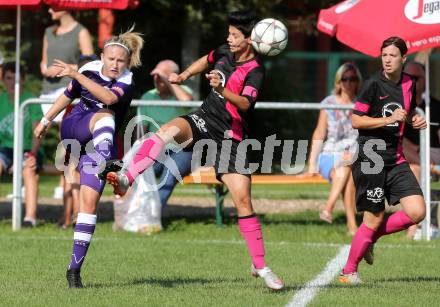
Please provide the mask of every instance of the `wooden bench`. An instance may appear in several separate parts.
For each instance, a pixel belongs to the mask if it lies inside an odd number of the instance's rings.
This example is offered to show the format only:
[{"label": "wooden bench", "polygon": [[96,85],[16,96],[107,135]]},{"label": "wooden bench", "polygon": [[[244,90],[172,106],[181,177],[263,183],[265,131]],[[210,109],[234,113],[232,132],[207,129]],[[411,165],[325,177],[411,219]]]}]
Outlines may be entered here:
[{"label": "wooden bench", "polygon": [[[228,192],[224,184],[216,179],[214,169],[212,168],[202,168],[183,178],[183,184],[199,184],[212,185],[214,188],[216,208],[216,224],[221,227],[223,224],[224,214],[223,216],[224,199]],[[262,175],[258,174],[256,175],[252,175],[251,179],[253,185],[257,184],[274,185],[314,184],[324,184],[329,182],[320,175],[313,176],[295,175]]]}]

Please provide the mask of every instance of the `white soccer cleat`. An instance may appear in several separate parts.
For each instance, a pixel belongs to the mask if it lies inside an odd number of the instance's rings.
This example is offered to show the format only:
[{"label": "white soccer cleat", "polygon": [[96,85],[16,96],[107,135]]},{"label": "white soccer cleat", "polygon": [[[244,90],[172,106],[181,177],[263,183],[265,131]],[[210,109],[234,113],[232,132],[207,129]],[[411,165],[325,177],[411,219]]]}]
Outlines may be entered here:
[{"label": "white soccer cleat", "polygon": [[130,186],[128,178],[126,175],[120,172],[116,173],[117,172],[109,172],[106,177],[107,181],[113,186],[114,191],[113,193],[120,196],[124,196]]},{"label": "white soccer cleat", "polygon": [[252,263],[251,270],[251,275],[256,278],[261,277],[265,282],[267,287],[273,290],[279,290],[283,288],[284,286],[283,282],[269,267],[265,267],[261,269],[256,269],[254,265]]},{"label": "white soccer cleat", "polygon": [[342,273],[339,275],[339,282],[342,283],[352,285],[357,285],[362,283],[362,282],[359,276],[358,272],[352,272],[354,273],[350,273],[346,274]]}]

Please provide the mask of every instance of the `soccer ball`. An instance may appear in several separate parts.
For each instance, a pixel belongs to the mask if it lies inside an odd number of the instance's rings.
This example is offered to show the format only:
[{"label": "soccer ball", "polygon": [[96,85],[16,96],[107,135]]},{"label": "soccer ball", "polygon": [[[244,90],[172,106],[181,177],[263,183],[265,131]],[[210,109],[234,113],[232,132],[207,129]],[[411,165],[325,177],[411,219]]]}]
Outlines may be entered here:
[{"label": "soccer ball", "polygon": [[288,33],[287,29],[281,21],[272,18],[268,18],[260,21],[255,25],[252,31],[251,35],[251,39],[253,47],[257,52],[263,55],[273,56],[277,55],[283,51],[287,44],[288,40]]}]

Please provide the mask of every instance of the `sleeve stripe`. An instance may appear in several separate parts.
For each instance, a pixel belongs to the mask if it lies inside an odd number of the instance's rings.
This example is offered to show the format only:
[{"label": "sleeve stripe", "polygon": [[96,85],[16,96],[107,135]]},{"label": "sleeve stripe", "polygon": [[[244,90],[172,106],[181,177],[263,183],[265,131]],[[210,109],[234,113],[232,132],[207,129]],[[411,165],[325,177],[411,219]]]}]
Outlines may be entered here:
[{"label": "sleeve stripe", "polygon": [[214,64],[214,50],[212,50],[208,55],[208,62],[212,64],[213,62]]},{"label": "sleeve stripe", "polygon": [[64,95],[68,98],[73,100],[74,98],[70,91],[67,89],[64,91]]},{"label": "sleeve stripe", "polygon": [[257,89],[256,89],[252,86],[250,86],[248,85],[244,87],[242,94],[244,96],[248,96],[252,97],[253,100],[256,100],[258,93]]},{"label": "sleeve stripe", "polygon": [[110,91],[114,93],[118,98],[118,99],[122,97],[124,95],[124,91],[119,87],[114,87],[110,88]]},{"label": "sleeve stripe", "polygon": [[368,113],[369,109],[370,109],[370,105],[369,104],[358,101],[355,103],[354,110],[359,111],[364,113]]}]

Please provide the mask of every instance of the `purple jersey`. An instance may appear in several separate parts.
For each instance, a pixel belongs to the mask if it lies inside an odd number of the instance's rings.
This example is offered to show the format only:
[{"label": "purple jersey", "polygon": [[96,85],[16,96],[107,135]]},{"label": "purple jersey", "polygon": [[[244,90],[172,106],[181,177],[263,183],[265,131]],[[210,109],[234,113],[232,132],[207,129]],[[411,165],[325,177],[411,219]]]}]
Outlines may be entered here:
[{"label": "purple jersey", "polygon": [[216,130],[217,134],[223,137],[224,132],[228,130],[228,135],[234,139],[240,141],[247,137],[248,129],[249,114],[253,109],[257,99],[264,77],[264,70],[262,66],[255,58],[242,62],[236,62],[234,55],[230,50],[228,45],[223,45],[218,48],[210,52],[208,56],[208,62],[214,65],[214,69],[218,72],[221,77],[221,81],[223,86],[235,94],[245,97],[249,100],[250,108],[245,112],[240,111],[238,108],[213,89],[203,103],[201,108],[205,114],[210,130]]},{"label": "purple jersey", "polygon": [[79,71],[81,73],[93,81],[114,93],[118,98],[117,103],[108,106],[101,102],[94,96],[76,80],[71,81],[64,93],[66,97],[71,99],[80,98],[80,102],[75,107],[71,113],[76,113],[86,111],[96,112],[103,108],[107,108],[113,111],[115,115],[116,131],[119,130],[130,105],[133,95],[133,81],[132,74],[128,69],[117,79],[111,79],[103,75],[102,72],[103,62],[99,61],[93,61],[84,65]]}]

